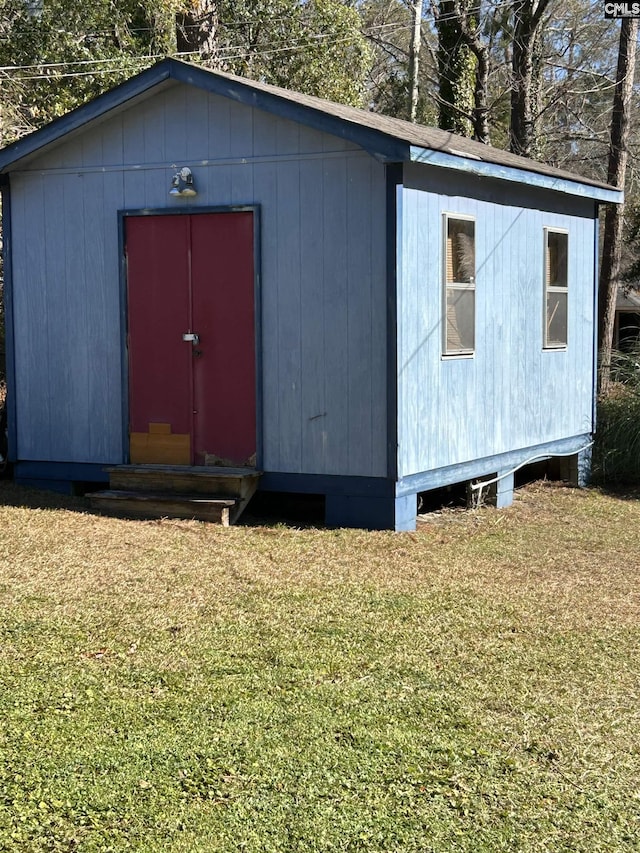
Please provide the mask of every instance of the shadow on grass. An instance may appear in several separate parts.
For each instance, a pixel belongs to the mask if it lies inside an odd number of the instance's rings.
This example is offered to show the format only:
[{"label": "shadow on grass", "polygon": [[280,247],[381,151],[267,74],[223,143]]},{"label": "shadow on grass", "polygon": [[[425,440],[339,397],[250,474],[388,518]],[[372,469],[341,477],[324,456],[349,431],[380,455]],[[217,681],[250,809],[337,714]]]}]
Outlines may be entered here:
[{"label": "shadow on grass", "polygon": [[6,506],[21,507],[36,509],[64,509],[81,512],[88,512],[90,509],[88,501],[85,497],[65,495],[57,492],[33,489],[18,485],[8,480],[0,480],[0,505]]},{"label": "shadow on grass", "polygon": [[[316,495],[258,492],[252,499],[236,525],[246,527],[267,527],[284,526],[300,529],[311,529],[324,528],[324,496]],[[94,516],[98,518],[113,517],[136,519],[128,515],[110,516],[91,507],[88,498],[81,495],[70,495],[20,486],[9,480],[0,480],[0,506],[19,507],[44,510],[65,510]],[[640,485],[632,484],[595,482],[589,487],[607,496],[624,501],[640,501]],[[451,496],[447,491],[448,499],[444,500],[439,490],[432,494],[428,494],[429,503],[420,507],[419,514],[455,507],[461,509],[465,506],[463,489]],[[517,485],[521,488],[533,482],[539,482],[544,479],[526,478]],[[97,486],[92,484],[92,491]]]},{"label": "shadow on grass", "polygon": [[607,482],[603,483],[595,481],[591,484],[591,488],[595,489],[604,495],[612,497],[621,500],[640,501],[640,485],[633,483],[625,483]]},{"label": "shadow on grass", "polygon": [[[236,525],[254,527],[268,527],[282,525],[298,528],[324,528],[324,497],[316,495],[298,495],[279,493],[256,493]],[[46,510],[66,510],[95,516],[96,518],[115,517],[141,520],[125,513],[109,515],[92,508],[88,498],[81,495],[67,495],[57,492],[30,488],[16,484],[9,480],[0,480],[0,506],[7,506]],[[97,491],[102,487],[92,483],[86,491]]]}]

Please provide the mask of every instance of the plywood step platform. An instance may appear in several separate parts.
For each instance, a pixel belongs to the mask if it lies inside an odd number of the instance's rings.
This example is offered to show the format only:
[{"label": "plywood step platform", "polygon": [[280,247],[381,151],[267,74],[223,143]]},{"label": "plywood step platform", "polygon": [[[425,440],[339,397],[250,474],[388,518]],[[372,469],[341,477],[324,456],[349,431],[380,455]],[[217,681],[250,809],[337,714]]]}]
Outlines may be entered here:
[{"label": "plywood step platform", "polygon": [[147,491],[168,491],[178,493],[191,493],[214,494],[237,499],[248,493],[253,494],[261,473],[253,469],[237,468],[154,465],[148,465],[126,465],[114,466],[106,469],[109,474],[111,488]]},{"label": "plywood step platform", "polygon": [[88,494],[92,508],[107,514],[137,518],[171,518],[194,519],[216,523],[226,526],[237,521],[256,490],[261,475],[256,469],[150,465],[123,465],[109,468],[110,489]]}]

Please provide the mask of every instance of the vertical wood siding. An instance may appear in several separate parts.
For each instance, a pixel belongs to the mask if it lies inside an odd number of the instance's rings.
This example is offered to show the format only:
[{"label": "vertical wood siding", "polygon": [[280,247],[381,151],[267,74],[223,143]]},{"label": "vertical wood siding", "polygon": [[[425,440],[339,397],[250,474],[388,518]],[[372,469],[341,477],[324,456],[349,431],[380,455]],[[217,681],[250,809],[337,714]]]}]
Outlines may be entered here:
[{"label": "vertical wood siding", "polygon": [[[523,188],[475,194],[481,198],[464,197],[464,183],[449,178],[449,192],[438,179],[431,181],[409,168],[400,195],[398,285],[399,463],[400,477],[589,432],[592,428],[593,372],[593,285],[595,225],[591,203],[561,200],[562,207],[547,193],[548,213],[539,208],[546,201]],[[442,220],[444,211],[476,217],[476,351],[472,358],[442,358]],[[569,230],[569,315],[567,351],[543,351],[543,228],[547,226]]]},{"label": "vertical wood siding", "polygon": [[191,87],[176,85],[72,137],[12,176],[18,449],[18,459],[110,463],[123,461],[123,408],[117,211],[147,208],[181,210],[186,202],[167,196],[175,164],[191,166],[199,192],[190,206],[261,205],[263,465],[269,471],[384,476],[386,472],[385,188],[383,167],[362,151],[343,141]]}]

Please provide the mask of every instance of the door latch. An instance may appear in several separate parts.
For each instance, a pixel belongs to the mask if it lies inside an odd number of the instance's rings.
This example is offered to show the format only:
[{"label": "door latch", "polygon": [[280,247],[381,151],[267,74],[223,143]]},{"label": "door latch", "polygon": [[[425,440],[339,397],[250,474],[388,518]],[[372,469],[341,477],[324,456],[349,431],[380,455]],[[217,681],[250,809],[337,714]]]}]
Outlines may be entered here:
[{"label": "door latch", "polygon": [[188,333],[183,333],[182,337],[183,341],[187,342],[191,342],[194,347],[198,345],[200,341],[199,334],[191,332],[186,332]]}]

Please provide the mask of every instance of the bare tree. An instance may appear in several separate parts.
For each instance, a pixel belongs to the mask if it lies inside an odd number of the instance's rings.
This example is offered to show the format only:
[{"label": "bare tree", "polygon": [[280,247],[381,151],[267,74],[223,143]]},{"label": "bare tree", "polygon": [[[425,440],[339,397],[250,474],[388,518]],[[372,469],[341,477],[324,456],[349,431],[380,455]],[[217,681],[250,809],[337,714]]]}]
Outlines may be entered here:
[{"label": "bare tree", "polygon": [[[624,205],[608,205],[605,214],[602,257],[599,282],[598,336],[600,357],[599,388],[601,393],[606,392],[610,385],[610,374],[616,299],[619,280],[624,218]],[[638,19],[622,18],[611,128],[611,137],[609,153],[608,183],[624,190],[630,126],[631,98],[633,89],[638,30]]]}]

